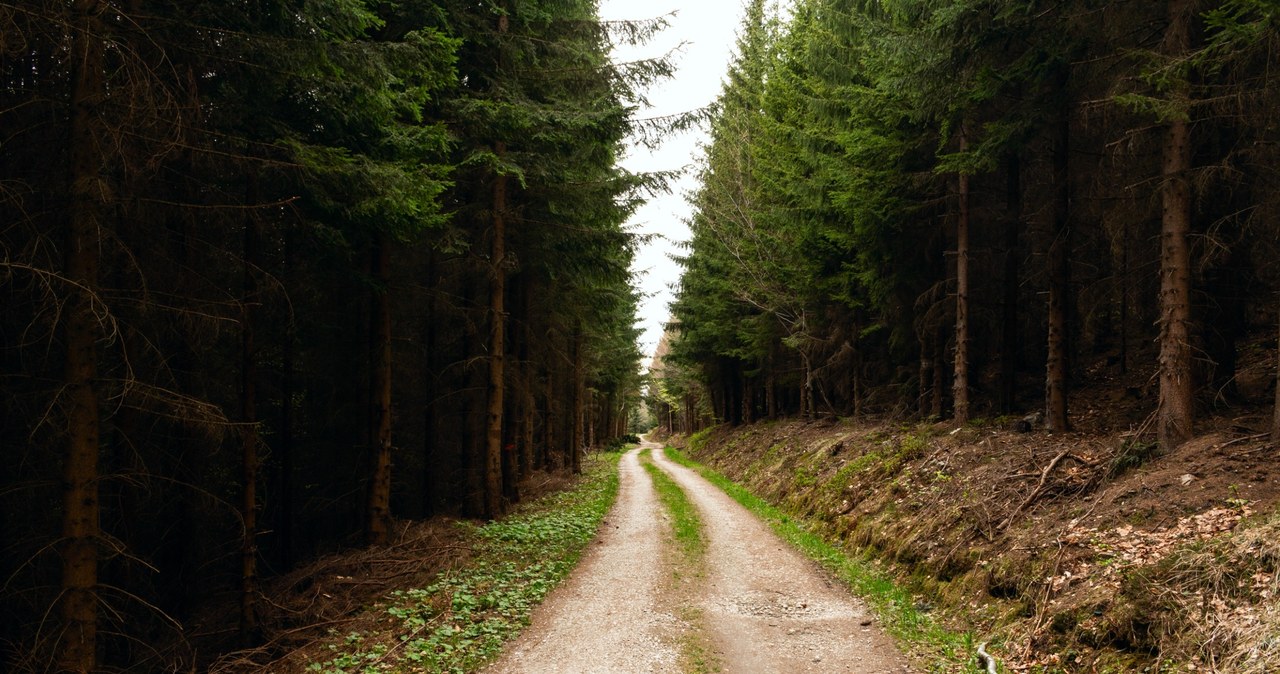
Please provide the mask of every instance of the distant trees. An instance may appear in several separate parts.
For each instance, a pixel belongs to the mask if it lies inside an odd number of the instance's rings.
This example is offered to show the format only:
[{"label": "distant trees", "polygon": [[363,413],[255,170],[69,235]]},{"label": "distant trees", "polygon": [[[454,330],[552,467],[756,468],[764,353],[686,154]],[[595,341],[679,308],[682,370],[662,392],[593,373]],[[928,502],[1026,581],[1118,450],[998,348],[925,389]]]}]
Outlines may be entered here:
[{"label": "distant trees", "polygon": [[[7,671],[187,668],[222,649],[256,643],[260,576],[286,571],[297,559],[362,540],[378,545],[394,539],[398,519],[447,512],[494,518],[519,498],[519,482],[536,469],[575,468],[589,439],[601,444],[625,432],[629,409],[639,403],[631,235],[621,226],[643,191],[661,187],[658,177],[631,175],[614,165],[644,85],[671,72],[664,60],[620,66],[607,60],[611,39],[643,39],[662,24],[601,25],[591,2],[536,0],[481,4],[448,0],[279,2],[43,1],[0,4],[0,296],[0,457],[13,468],[0,477],[0,656]],[[240,626],[197,641],[185,628],[213,602],[235,597]]]},{"label": "distant trees", "polygon": [[[1100,362],[1112,377],[1143,370],[1160,383],[1155,429],[1163,447],[1189,438],[1197,409],[1232,391],[1237,344],[1254,326],[1245,317],[1274,315],[1275,264],[1250,253],[1271,249],[1279,228],[1270,205],[1275,161],[1273,131],[1254,111],[1275,109],[1277,14],[1268,3],[1238,0],[1127,4],[907,1],[862,5],[826,0],[801,0],[781,27],[763,3],[752,3],[741,32],[737,62],[720,98],[699,190],[663,381],[695,382],[713,402],[714,419],[736,423],[766,413],[847,415],[875,411],[966,419],[1042,406],[1050,429],[1071,427],[1068,399],[1085,363]],[[744,412],[722,402],[742,400]]]}]

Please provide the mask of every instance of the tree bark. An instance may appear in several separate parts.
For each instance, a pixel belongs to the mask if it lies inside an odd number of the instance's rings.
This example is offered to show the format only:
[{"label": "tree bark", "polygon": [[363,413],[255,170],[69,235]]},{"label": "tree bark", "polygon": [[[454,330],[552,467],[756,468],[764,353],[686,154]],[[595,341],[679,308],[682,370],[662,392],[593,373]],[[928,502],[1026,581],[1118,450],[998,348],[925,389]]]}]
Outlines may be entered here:
[{"label": "tree bark", "polygon": [[[1070,112],[1065,102],[1061,109],[1052,150],[1054,193],[1052,240],[1048,249],[1049,283],[1047,360],[1046,365],[1046,426],[1050,431],[1061,432],[1069,430],[1068,401],[1068,313],[1070,285],[1069,263],[1070,249],[1070,201],[1069,168]],[[1067,66],[1062,66],[1059,82],[1059,90],[1064,92],[1068,81]]]},{"label": "tree bark", "polygon": [[806,353],[802,353],[803,373],[803,377],[800,395],[801,416],[807,419],[814,419],[817,417],[814,390],[814,380],[811,363],[810,359]]},{"label": "tree bark", "polygon": [[[280,501],[279,526],[279,552],[280,568],[282,572],[291,569],[293,564],[294,516],[294,492],[293,488],[294,468],[294,382],[296,339],[296,327],[292,315],[289,315],[284,334],[280,396],[279,475],[280,490],[277,497]],[[283,240],[283,286],[287,289],[293,289],[293,233],[286,228]]]},{"label": "tree bark", "polygon": [[570,449],[570,467],[573,474],[580,474],[582,470],[581,460],[585,438],[585,396],[583,338],[581,326],[575,328],[573,337],[572,394],[572,437]]},{"label": "tree bark", "polygon": [[1018,241],[1023,219],[1022,206],[1021,159],[1015,151],[1009,154],[1006,164],[1007,175],[1006,196],[1008,210],[1004,240],[1005,253],[1002,303],[999,408],[1002,414],[1013,413],[1016,403],[1018,354],[1019,347],[1018,310],[1020,263],[1018,255]]},{"label": "tree bark", "polygon": [[1272,443],[1280,443],[1280,302],[1277,302],[1278,329],[1277,334],[1277,365],[1275,398],[1273,412],[1273,418],[1270,438]]},{"label": "tree bark", "polygon": [[778,415],[777,386],[775,376],[771,368],[766,372],[765,393],[765,405],[767,418],[771,420],[776,419]]},{"label": "tree bark", "polygon": [[[504,512],[503,499],[502,440],[504,415],[505,371],[505,323],[506,263],[505,259],[507,176],[498,174],[494,179],[492,194],[489,300],[489,337],[486,433],[484,483],[485,493],[484,516],[492,519]],[[505,153],[505,145],[500,142],[495,144],[495,153],[500,157]]]},{"label": "tree bark", "polygon": [[1130,311],[1131,273],[1129,257],[1129,223],[1125,220],[1122,225],[1121,260],[1120,316],[1119,321],[1120,325],[1119,368],[1120,375],[1126,374],[1128,370],[1128,354]]},{"label": "tree bark", "polygon": [[931,410],[931,399],[934,363],[932,359],[932,349],[924,338],[919,338],[920,354],[918,373],[918,385],[917,406],[920,417],[929,417]]},{"label": "tree bark", "polygon": [[[969,359],[968,353],[969,341],[969,270],[970,186],[970,176],[962,171],[958,176],[958,203],[956,261],[957,287],[956,302],[953,395],[953,417],[955,422],[963,424],[969,421],[969,386],[968,381]],[[958,147],[962,153],[969,147],[966,133],[962,125]]]},{"label": "tree bark", "polygon": [[539,402],[534,397],[534,366],[530,363],[526,365],[524,390],[521,391],[522,395],[521,419],[520,428],[520,471],[521,477],[529,477],[534,470],[535,457],[534,444],[534,426],[538,417],[536,413],[536,406]]},{"label": "tree bark", "polygon": [[931,416],[936,419],[942,419],[945,407],[945,343],[944,332],[940,327],[935,330],[933,366],[932,371],[932,389],[931,403],[932,407]]},{"label": "tree bark", "polygon": [[534,392],[534,384],[536,380],[536,367],[532,361],[530,352],[532,337],[531,323],[532,319],[532,291],[527,282],[522,287],[522,308],[523,318],[519,351],[524,373],[520,383],[521,409],[520,464],[520,475],[524,478],[528,478],[535,466],[535,444],[536,400]]},{"label": "tree bark", "polygon": [[[1163,151],[1162,182],[1161,281],[1160,300],[1161,322],[1159,368],[1160,391],[1157,418],[1157,436],[1160,446],[1167,451],[1191,438],[1194,416],[1193,400],[1191,334],[1191,271],[1189,239],[1191,225],[1191,196],[1188,175],[1192,159],[1190,127],[1186,114],[1189,103],[1189,96],[1185,84],[1177,87],[1173,93],[1178,115],[1168,123]],[[1167,55],[1174,58],[1182,57],[1190,48],[1190,23],[1192,14],[1189,0],[1172,0],[1168,3],[1169,21],[1165,41]]]},{"label": "tree bark", "polygon": [[67,428],[65,452],[62,530],[62,565],[60,615],[62,626],[58,667],[65,672],[90,672],[96,669],[97,651],[99,537],[100,531],[99,472],[100,414],[95,382],[97,371],[96,344],[101,331],[95,309],[98,284],[100,231],[111,191],[101,170],[104,165],[101,109],[106,93],[102,14],[108,6],[100,0],[77,0],[72,7],[71,63],[73,67],[69,137],[71,191],[65,257],[66,274],[70,287],[64,313],[65,369],[63,394]]},{"label": "tree bark", "polygon": [[544,382],[544,395],[543,452],[541,463],[541,467],[546,470],[560,467],[552,459],[556,451],[556,442],[555,425],[557,421],[554,404],[555,399],[554,392],[554,374],[549,367]]},{"label": "tree bark", "polygon": [[596,436],[598,401],[595,395],[587,395],[586,422],[586,440],[583,446],[586,448],[591,448],[596,446]]},{"label": "tree bark", "polygon": [[440,312],[438,298],[439,284],[437,278],[438,261],[436,252],[433,248],[427,252],[427,267],[428,305],[423,337],[425,379],[423,383],[426,400],[423,410],[423,428],[422,467],[420,479],[422,517],[428,517],[434,510],[434,489],[437,466],[432,463],[435,457],[438,407],[438,345],[439,339],[437,329]]},{"label": "tree bark", "polygon": [[[242,520],[240,616],[239,626],[241,646],[247,648],[253,646],[256,639],[257,623],[255,610],[258,580],[257,565],[257,484],[259,467],[258,444],[259,440],[257,412],[257,355],[254,337],[254,310],[259,300],[257,282],[259,238],[257,215],[252,209],[244,224],[243,259],[243,285],[241,309],[241,446],[242,490],[241,512]],[[246,175],[246,204],[251,207],[258,201],[254,175]]]},{"label": "tree bark", "polygon": [[371,369],[371,415],[369,444],[371,452],[372,466],[368,501],[367,542],[374,545],[387,544],[390,530],[390,511],[392,432],[392,325],[390,303],[390,274],[391,240],[389,234],[378,232],[373,243],[371,272],[375,282],[372,294],[370,361]]}]

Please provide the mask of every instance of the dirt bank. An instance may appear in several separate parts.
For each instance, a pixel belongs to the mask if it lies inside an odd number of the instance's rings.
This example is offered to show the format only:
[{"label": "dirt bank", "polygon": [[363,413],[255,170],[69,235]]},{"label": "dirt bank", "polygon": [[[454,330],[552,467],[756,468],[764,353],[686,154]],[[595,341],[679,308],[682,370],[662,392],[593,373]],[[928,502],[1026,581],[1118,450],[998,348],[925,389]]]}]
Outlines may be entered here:
[{"label": "dirt bank", "polygon": [[1021,434],[1000,426],[865,424],[825,422],[768,422],[734,429],[720,428],[692,439],[692,455],[796,515],[811,520],[828,537],[891,562],[918,594],[921,603],[949,623],[995,641],[994,651],[1015,670],[1037,664],[1055,666],[1062,671],[1138,671],[1159,661],[1204,671],[1273,671],[1280,661],[1277,573],[1280,568],[1280,467],[1275,450],[1251,432],[1226,427],[1162,456],[1135,437],[1119,434]]}]

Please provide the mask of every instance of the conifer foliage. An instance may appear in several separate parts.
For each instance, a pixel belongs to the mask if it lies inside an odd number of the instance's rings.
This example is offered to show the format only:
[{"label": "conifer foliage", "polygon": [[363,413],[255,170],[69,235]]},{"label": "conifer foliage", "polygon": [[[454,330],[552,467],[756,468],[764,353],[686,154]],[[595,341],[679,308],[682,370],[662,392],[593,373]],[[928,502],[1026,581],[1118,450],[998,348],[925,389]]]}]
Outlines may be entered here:
[{"label": "conifer foliage", "polygon": [[955,420],[1037,412],[1051,431],[1072,428],[1070,398],[1084,376],[1138,377],[1137,396],[1149,389],[1149,429],[1166,449],[1190,438],[1198,414],[1243,396],[1235,385],[1238,352],[1246,339],[1267,341],[1277,319],[1275,254],[1280,228],[1272,202],[1277,161],[1272,115],[1280,92],[1275,48],[1280,21],[1273,3],[1238,0],[1172,0],[1166,3],[1012,2],[1000,0],[897,0],[874,3],[798,0],[785,8],[749,2],[732,70],[717,104],[690,223],[693,232],[655,390],[656,417],[677,430],[784,414],[836,416],[879,414]]},{"label": "conifer foliage", "polygon": [[[0,287],[0,457],[9,467],[0,480],[0,667],[6,671],[191,671],[221,651],[260,643],[260,580],[339,546],[392,542],[404,520],[443,513],[496,518],[519,499],[521,481],[536,470],[576,470],[584,449],[621,435],[640,388],[630,265],[634,239],[622,226],[642,191],[661,181],[624,172],[615,164],[645,85],[671,72],[665,60],[617,66],[607,59],[611,39],[641,40],[660,25],[601,24],[592,0],[210,1],[24,0],[0,5]],[[193,633],[197,618],[236,596],[240,625]]]}]

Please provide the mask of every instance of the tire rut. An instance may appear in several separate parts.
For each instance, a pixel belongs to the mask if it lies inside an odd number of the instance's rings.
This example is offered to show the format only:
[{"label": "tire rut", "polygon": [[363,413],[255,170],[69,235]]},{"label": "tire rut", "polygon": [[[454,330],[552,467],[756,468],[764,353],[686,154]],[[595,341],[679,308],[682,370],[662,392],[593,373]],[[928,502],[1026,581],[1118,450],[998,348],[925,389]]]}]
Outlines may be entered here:
[{"label": "tire rut", "polygon": [[638,449],[626,453],[619,462],[619,497],[604,522],[600,534],[566,583],[555,589],[533,615],[530,627],[507,648],[504,656],[484,671],[496,674],[577,674],[612,674],[624,672],[669,673],[680,672],[678,648],[674,644],[685,625],[668,610],[662,593],[670,574],[663,551],[668,528],[649,475],[639,464]]},{"label": "tire rut", "polygon": [[[565,584],[555,590],[534,613],[531,625],[486,672],[493,674],[601,674],[681,672],[684,666],[733,674],[817,672],[875,674],[911,672],[908,662],[887,636],[874,626],[865,607],[819,567],[776,536],[763,522],[695,472],[668,460],[658,444],[646,443],[622,456],[619,466],[619,496],[596,541]],[[674,583],[668,517],[637,454],[650,448],[654,464],[677,483],[697,509],[707,544],[698,571]],[[690,659],[690,644],[709,646],[709,657]],[[697,616],[692,622],[677,617],[677,613]]]},{"label": "tire rut", "polygon": [[864,605],[813,563],[775,535],[761,520],[695,472],[670,461],[657,445],[646,445],[653,449],[654,462],[682,487],[699,512],[707,538],[706,564],[707,572],[702,600],[705,626],[724,671],[736,674],[811,672],[853,672],[866,674],[910,672],[911,668],[890,639],[871,624],[871,616]]}]

